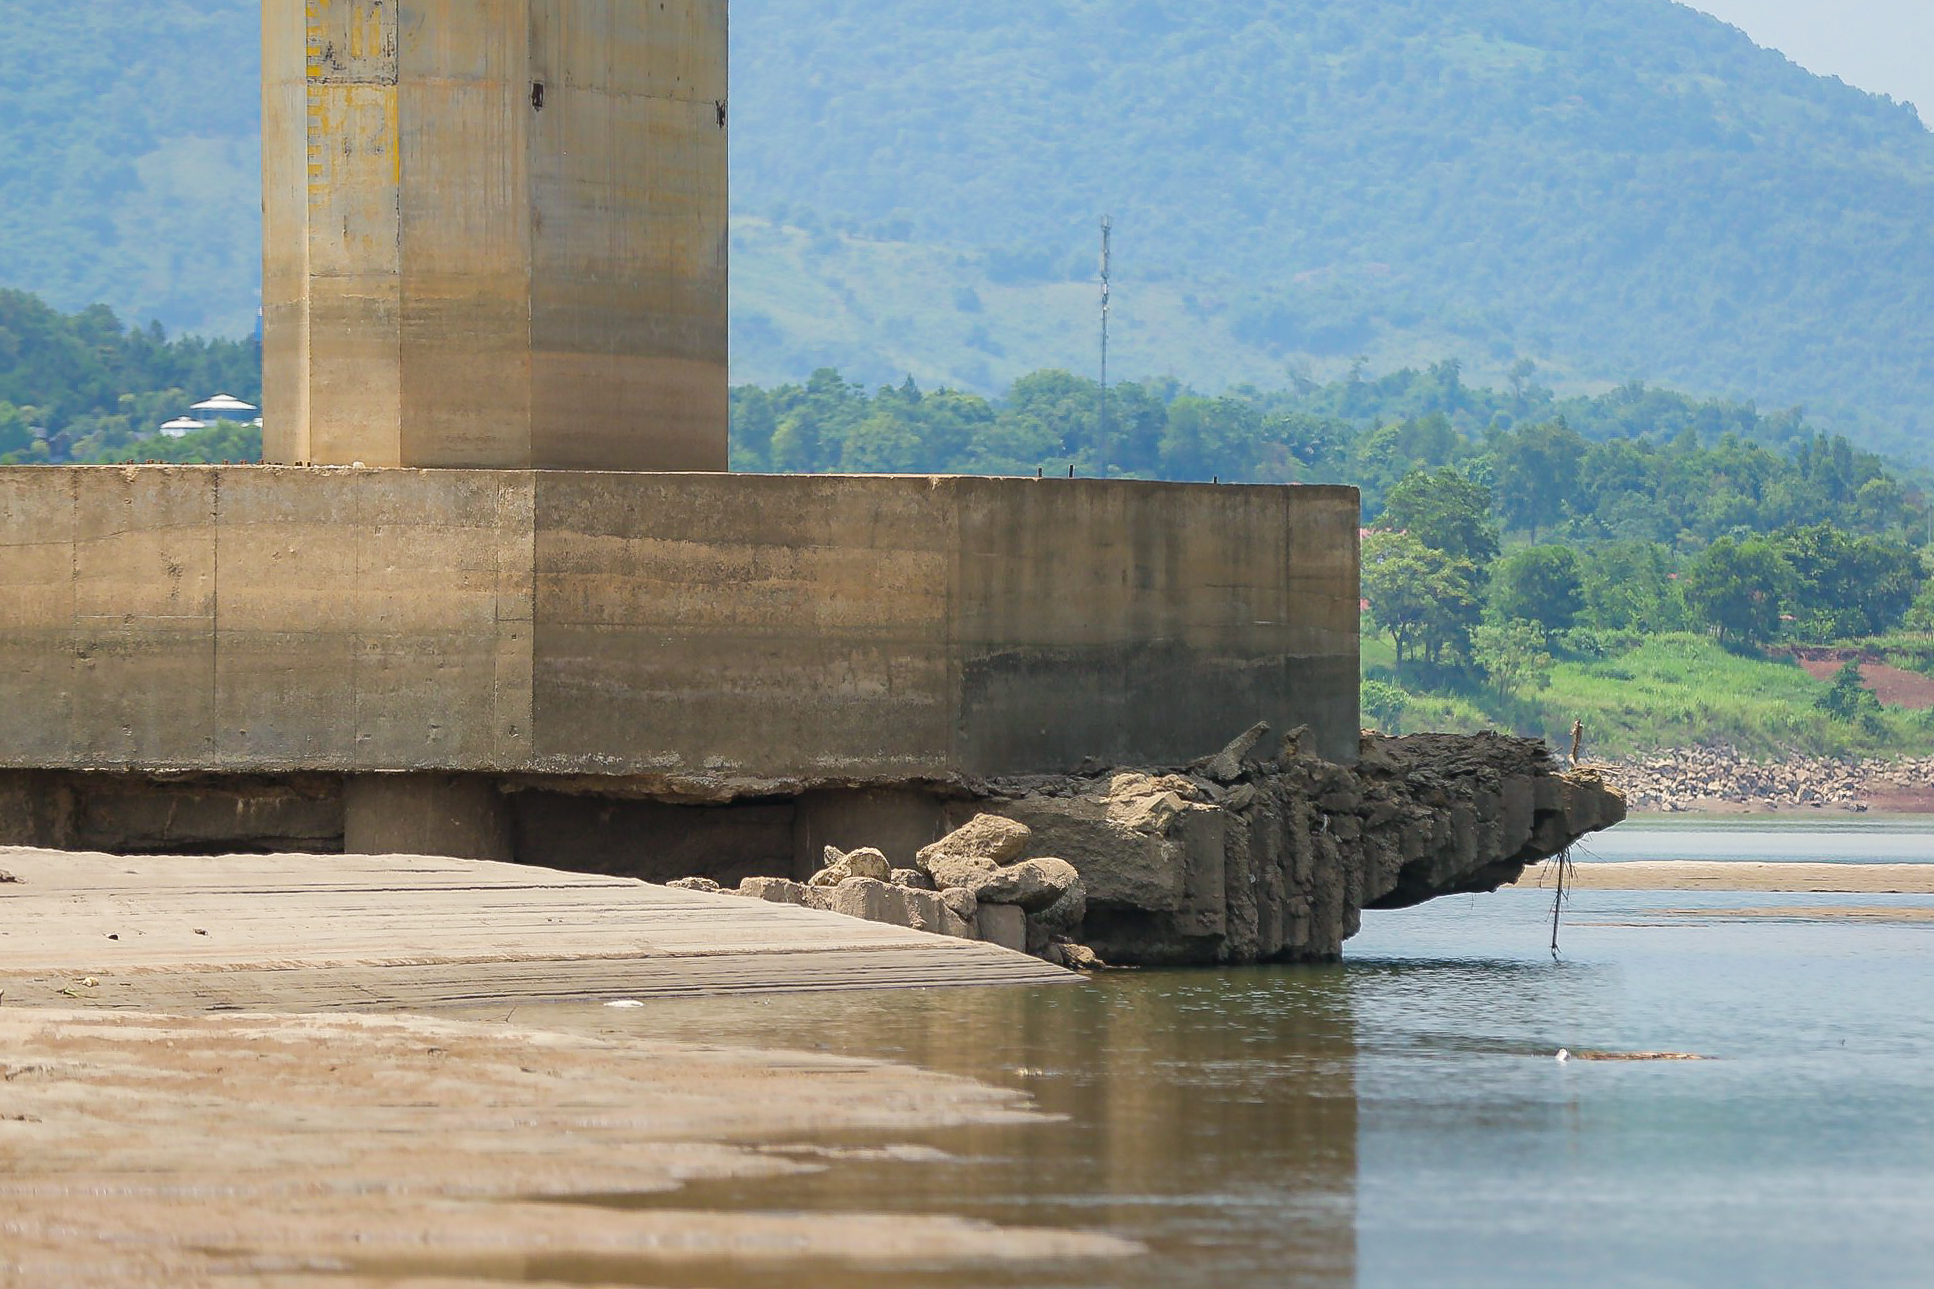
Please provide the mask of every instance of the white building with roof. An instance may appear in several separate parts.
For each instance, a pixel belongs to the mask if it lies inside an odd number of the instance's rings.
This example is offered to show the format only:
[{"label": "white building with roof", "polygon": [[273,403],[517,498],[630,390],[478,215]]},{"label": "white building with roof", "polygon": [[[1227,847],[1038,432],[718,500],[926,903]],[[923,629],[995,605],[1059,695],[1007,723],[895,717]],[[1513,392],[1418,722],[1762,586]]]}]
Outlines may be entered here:
[{"label": "white building with roof", "polygon": [[259,409],[228,394],[223,393],[195,405],[190,410],[194,416],[205,422],[217,420],[236,420],[247,421],[255,419],[259,414]]}]

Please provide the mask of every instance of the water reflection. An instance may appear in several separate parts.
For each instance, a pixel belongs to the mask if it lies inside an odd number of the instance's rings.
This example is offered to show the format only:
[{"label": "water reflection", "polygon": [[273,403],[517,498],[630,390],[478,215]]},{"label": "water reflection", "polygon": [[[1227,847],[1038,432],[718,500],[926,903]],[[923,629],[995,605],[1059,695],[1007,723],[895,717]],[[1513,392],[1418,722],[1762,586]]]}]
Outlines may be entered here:
[{"label": "water reflection", "polygon": [[[1058,1267],[1055,1284],[1136,1287],[1193,1284],[1212,1266],[1221,1285],[1352,1286],[1356,1276],[1357,1038],[1349,978],[1342,969],[1124,976],[1075,987],[693,1003],[595,1017],[599,1029],[702,1042],[745,1041],[872,1056],[1026,1088],[1044,1110],[1066,1118],[1058,1125],[951,1130],[929,1138],[950,1156],[944,1161],[839,1160],[823,1173],[780,1181],[700,1183],[673,1197],[611,1198],[610,1203],[761,1210],[947,1213],[1001,1223],[1109,1231],[1144,1241],[1152,1255],[1131,1265]],[[899,1284],[993,1285],[1041,1283],[1041,1268],[903,1268],[884,1282]],[[782,1279],[794,1285],[863,1283],[844,1271],[816,1277],[796,1268]],[[586,1013],[549,1015],[544,1023],[590,1020]],[[741,1273],[732,1284],[760,1283]]]},{"label": "water reflection", "polygon": [[[840,1158],[808,1178],[699,1185],[674,1196],[601,1202],[760,1211],[929,1213],[1131,1235],[1152,1251],[1129,1263],[1003,1269],[996,1265],[680,1269],[545,1266],[548,1277],[569,1283],[705,1284],[714,1289],[1019,1286],[1383,1289],[1540,1289],[1554,1283],[1667,1286],[1856,1284],[1924,1289],[1934,1247],[1934,923],[1859,924],[1801,916],[1814,898],[1780,897],[1796,917],[1778,922],[1683,918],[1686,908],[1724,911],[1720,894],[1579,892],[1568,915],[1562,960],[1549,954],[1550,895],[1521,891],[1370,918],[1346,968],[1126,974],[1067,988],[690,1000],[623,1013],[592,1007],[519,1010],[516,1022],[692,1041],[818,1049],[887,1059],[1024,1088],[1063,1123],[936,1132],[912,1141],[948,1152],[946,1159]],[[1557,1049],[1711,1054],[1713,1063],[1556,1063]]]}]

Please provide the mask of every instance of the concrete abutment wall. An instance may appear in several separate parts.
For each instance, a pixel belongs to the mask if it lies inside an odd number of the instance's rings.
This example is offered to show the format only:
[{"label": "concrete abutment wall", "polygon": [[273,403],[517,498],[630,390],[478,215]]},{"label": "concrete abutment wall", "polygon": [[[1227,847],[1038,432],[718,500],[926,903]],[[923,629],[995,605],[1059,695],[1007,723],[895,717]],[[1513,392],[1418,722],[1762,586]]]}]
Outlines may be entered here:
[{"label": "concrete abutment wall", "polygon": [[1099,765],[1188,765],[1258,721],[1306,732],[1310,751],[1345,764],[1358,755],[1358,498],[1353,489],[1179,486],[1120,481],[248,467],[0,468],[0,842],[111,851],[422,852],[661,879],[808,876],[826,847],[878,846],[903,856],[940,837],[998,776],[1060,775]]},{"label": "concrete abutment wall", "polygon": [[191,467],[0,468],[0,769],[260,775],[438,773],[582,777],[587,793],[706,802],[1073,770],[1083,764],[1185,764],[1260,718],[1282,728],[1310,725],[1314,750],[1339,762],[1356,755],[1358,636],[1357,493],[1343,488],[1209,487],[1099,481]]}]

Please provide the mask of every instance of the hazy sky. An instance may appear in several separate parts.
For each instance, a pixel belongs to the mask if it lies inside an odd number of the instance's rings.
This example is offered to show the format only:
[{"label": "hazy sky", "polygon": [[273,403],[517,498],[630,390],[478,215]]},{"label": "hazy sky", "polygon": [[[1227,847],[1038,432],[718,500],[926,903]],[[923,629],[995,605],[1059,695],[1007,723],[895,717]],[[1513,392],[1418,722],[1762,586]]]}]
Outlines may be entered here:
[{"label": "hazy sky", "polygon": [[1934,124],[1934,0],[1682,0],[1741,29],[1761,45],[1777,49],[1815,73],[1837,76],[1852,85],[1916,103],[1924,120]]}]

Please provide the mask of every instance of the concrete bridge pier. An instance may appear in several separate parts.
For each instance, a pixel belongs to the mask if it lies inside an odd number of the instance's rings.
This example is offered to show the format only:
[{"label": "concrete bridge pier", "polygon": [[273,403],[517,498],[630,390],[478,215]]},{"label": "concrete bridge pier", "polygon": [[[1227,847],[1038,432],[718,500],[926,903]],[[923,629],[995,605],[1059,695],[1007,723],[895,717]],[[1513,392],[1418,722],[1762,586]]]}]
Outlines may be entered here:
[{"label": "concrete bridge pier", "polygon": [[264,0],[265,466],[0,468],[0,839],[120,853],[287,852],[420,853],[721,880],[813,871],[826,844],[910,854],[943,830],[945,807],[987,781],[1098,765],[1185,766],[1257,723],[1309,731],[1304,750],[1347,765],[1359,755],[1360,499],[1354,489],[1172,485],[1109,479],[746,476],[728,473],[728,0]]}]

